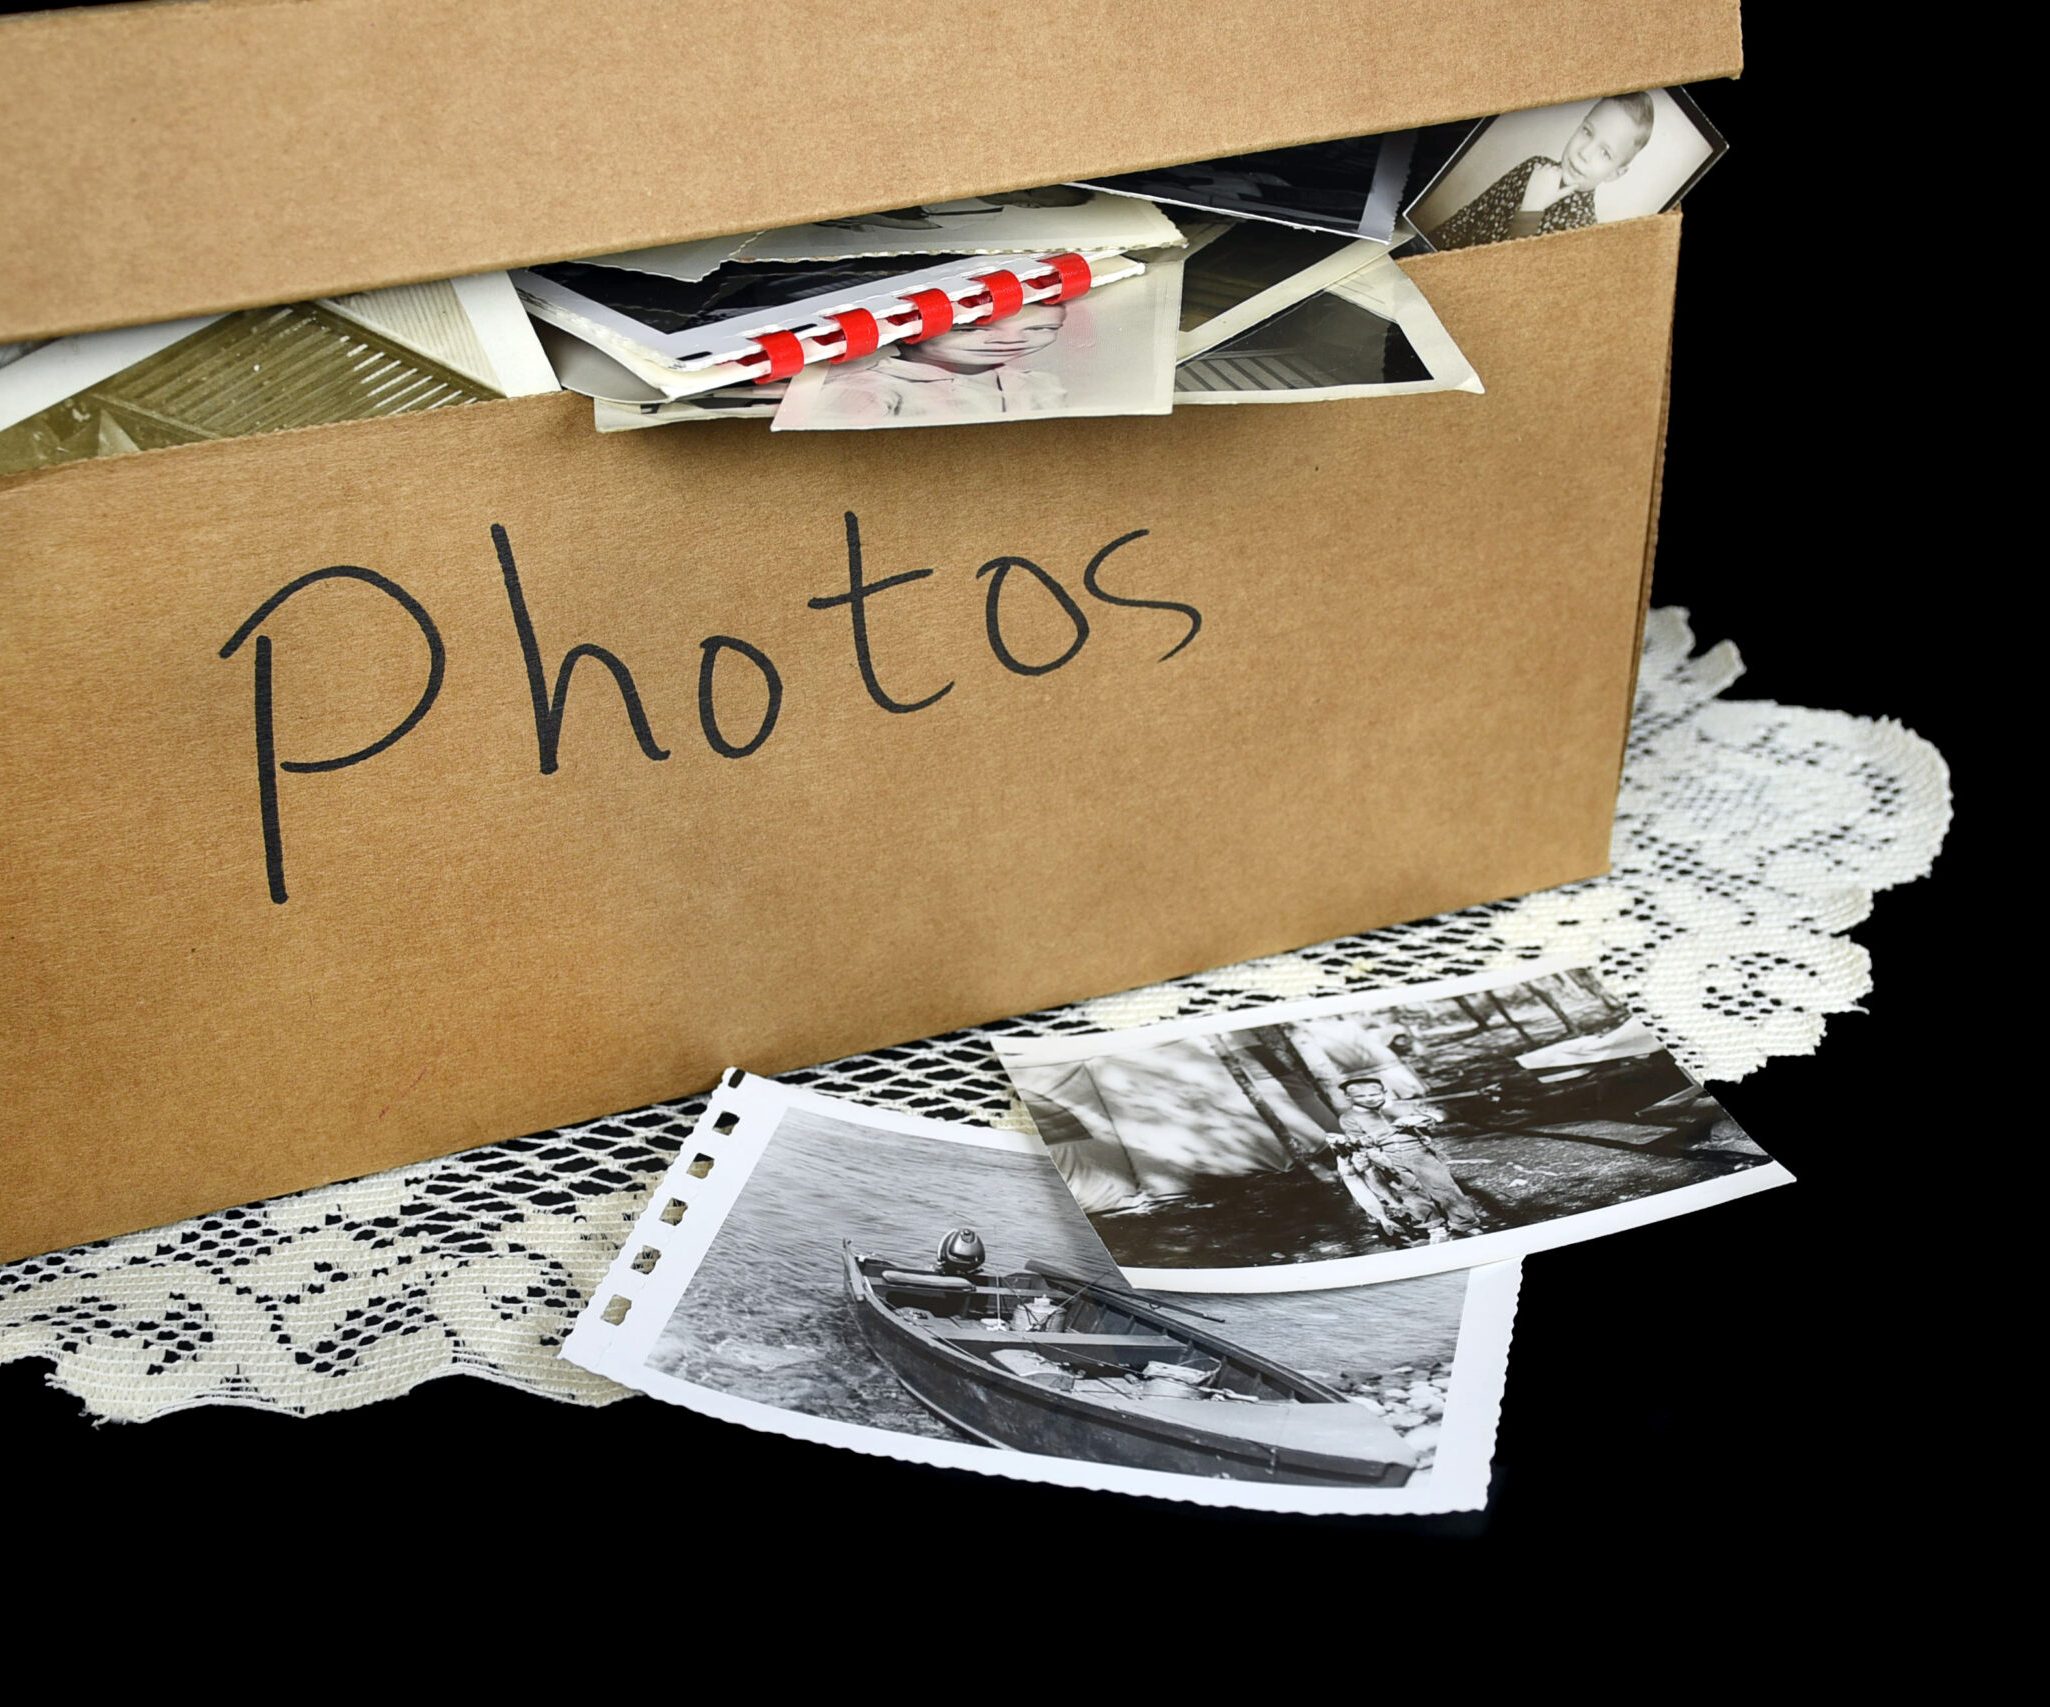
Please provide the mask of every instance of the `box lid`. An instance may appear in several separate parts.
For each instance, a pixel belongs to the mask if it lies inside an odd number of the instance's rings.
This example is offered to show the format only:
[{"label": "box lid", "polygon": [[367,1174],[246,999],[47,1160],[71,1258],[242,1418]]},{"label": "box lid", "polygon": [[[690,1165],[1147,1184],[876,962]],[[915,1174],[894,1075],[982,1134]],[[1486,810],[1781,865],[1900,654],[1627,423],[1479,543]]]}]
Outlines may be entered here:
[{"label": "box lid", "polygon": [[1742,65],[1738,0],[1276,0],[1257,8],[1231,0],[1049,0],[960,29],[883,0],[830,0],[800,8],[708,0],[186,0],[175,3],[41,13],[0,21],[0,108],[10,115],[0,179],[8,241],[0,260],[0,340],[41,337],[594,254],[1736,74]]}]

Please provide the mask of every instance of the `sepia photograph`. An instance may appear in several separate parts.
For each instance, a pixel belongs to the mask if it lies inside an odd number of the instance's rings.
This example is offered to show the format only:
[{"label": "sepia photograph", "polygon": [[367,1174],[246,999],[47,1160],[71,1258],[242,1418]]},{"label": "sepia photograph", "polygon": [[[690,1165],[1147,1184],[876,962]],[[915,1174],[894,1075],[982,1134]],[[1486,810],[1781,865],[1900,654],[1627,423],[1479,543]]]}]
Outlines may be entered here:
[{"label": "sepia photograph", "polygon": [[1272,1510],[1361,1512],[1470,1509],[1484,1498],[1517,1276],[1513,1263],[1373,1288],[1270,1297],[1151,1297],[1127,1287],[1035,1137],[876,1110],[746,1076],[719,1091],[626,1254],[587,1310],[565,1354],[585,1367],[703,1412],[810,1440],[1001,1475]]},{"label": "sepia photograph", "polygon": [[1512,972],[1277,1006],[1083,1037],[999,1038],[995,1046],[1050,1157],[1126,1279],[1136,1286],[1177,1291],[1268,1291],[1362,1284],[1529,1253],[1706,1207],[1791,1179],[1586,967],[1533,963]]},{"label": "sepia photograph", "polygon": [[[1183,358],[1175,374],[1175,405],[1300,402],[1458,390],[1480,393],[1484,386],[1416,285],[1382,250],[1359,268],[1249,327]],[[1246,306],[1272,306],[1288,298],[1292,287],[1284,282]],[[1217,321],[1182,339],[1202,343]],[[1197,263],[1220,245],[1212,243],[1191,259]],[[1228,310],[1222,318],[1228,324],[1240,315]]]},{"label": "sepia photograph", "polygon": [[1065,416],[1163,414],[1172,408],[1180,261],[1177,257],[1153,262],[1143,273],[1064,303],[1028,303],[1003,319],[963,325],[916,342],[900,341],[856,362],[810,364],[793,376],[772,430],[836,430],[976,423]]},{"label": "sepia photograph", "polygon": [[1182,236],[1167,215],[1143,201],[1063,184],[1044,188],[993,194],[763,232],[747,242],[735,257],[740,264],[939,254],[1104,253],[1177,246]]},{"label": "sepia photograph", "polygon": [[1658,89],[1503,115],[1483,122],[1406,212],[1431,249],[1451,250],[1658,213],[1676,204],[1726,150],[1727,144],[1683,89]]},{"label": "sepia photograph", "polygon": [[1414,132],[1402,131],[1229,157],[1092,180],[1082,186],[1167,204],[1382,241],[1390,239],[1406,188]]}]

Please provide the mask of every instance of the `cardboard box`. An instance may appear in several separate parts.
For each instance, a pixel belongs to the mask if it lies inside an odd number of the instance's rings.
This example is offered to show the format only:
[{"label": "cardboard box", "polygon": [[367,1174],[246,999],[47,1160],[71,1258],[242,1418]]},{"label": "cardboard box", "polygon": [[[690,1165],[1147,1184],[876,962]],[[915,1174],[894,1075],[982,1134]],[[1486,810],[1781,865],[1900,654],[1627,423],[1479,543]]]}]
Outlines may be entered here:
[{"label": "cardboard box", "polygon": [[[1604,870],[1650,565],[1679,219],[1671,215],[1413,262],[1412,272],[1489,387],[1464,395],[873,434],[771,435],[744,423],[598,437],[581,398],[531,398],[72,465],[0,481],[0,787],[8,804],[0,1057],[0,1258],[21,1255],[692,1091],[729,1060],[772,1071]],[[1081,6],[949,82],[904,72],[883,31],[821,29],[853,63],[787,43],[778,123],[761,104],[756,8],[575,4],[466,8],[415,0],[312,0],[292,7],[198,4],[0,24],[0,79],[34,143],[10,164],[5,337],[295,297],[1736,72],[1735,7],[1596,5],[1411,5],[1172,9],[1172,29],[1109,28]],[[708,88],[730,89],[717,144],[681,91],[638,88],[632,30],[709,44]],[[149,148],[56,151],[36,121],[107,88],[157,130]],[[1358,44],[1358,70],[1277,68],[1293,17]],[[652,195],[648,163],[666,119],[694,141],[675,201]],[[337,194],[259,210],[219,188],[335,179]],[[855,536],[869,594],[857,648],[849,565]],[[158,84],[220,93],[196,118]],[[1060,125],[1025,123],[1059,89]],[[1165,74],[1181,99],[1136,98]]]}]

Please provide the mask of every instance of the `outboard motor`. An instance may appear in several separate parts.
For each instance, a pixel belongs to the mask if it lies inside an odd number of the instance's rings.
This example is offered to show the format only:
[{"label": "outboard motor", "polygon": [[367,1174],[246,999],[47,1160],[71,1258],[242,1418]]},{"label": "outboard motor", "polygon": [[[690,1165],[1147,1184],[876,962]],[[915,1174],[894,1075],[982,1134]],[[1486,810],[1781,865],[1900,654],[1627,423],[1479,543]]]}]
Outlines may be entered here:
[{"label": "outboard motor", "polygon": [[979,1235],[971,1228],[958,1228],[949,1232],[938,1245],[937,1266],[941,1273],[960,1275],[972,1274],[981,1269],[986,1260],[986,1249]]}]

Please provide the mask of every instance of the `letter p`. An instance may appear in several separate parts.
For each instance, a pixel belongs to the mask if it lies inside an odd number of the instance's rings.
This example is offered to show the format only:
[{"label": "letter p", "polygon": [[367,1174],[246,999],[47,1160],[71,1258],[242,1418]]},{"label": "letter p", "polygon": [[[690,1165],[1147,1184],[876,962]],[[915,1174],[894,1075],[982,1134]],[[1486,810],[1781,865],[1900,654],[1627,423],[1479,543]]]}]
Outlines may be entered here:
[{"label": "letter p", "polygon": [[[363,762],[398,742],[427,714],[442,686],[446,661],[445,646],[423,605],[399,584],[366,568],[342,565],[315,570],[287,584],[262,603],[221,648],[220,657],[228,660],[254,635],[254,737],[265,860],[270,900],[279,905],[287,900],[279,813],[278,772],[312,773],[339,770]],[[258,630],[271,615],[303,589],[327,579],[354,579],[374,588],[398,604],[417,625],[428,647],[429,665],[425,687],[413,708],[382,737],[355,751],[337,757],[318,759],[280,759],[276,753],[272,681],[272,641]]]}]

